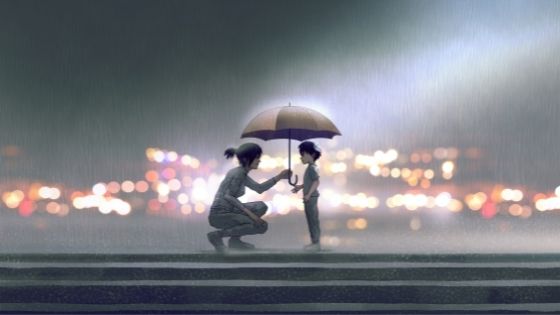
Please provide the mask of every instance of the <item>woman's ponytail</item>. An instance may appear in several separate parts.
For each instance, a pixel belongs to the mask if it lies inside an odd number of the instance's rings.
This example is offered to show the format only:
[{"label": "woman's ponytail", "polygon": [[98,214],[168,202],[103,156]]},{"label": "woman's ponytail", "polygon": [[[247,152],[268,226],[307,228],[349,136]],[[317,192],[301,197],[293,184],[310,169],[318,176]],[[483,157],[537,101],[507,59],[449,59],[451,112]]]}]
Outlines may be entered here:
[{"label": "woman's ponytail", "polygon": [[236,153],[236,149],[232,148],[228,148],[224,153],[224,157],[225,155],[226,159],[228,159],[232,158],[235,154]]}]

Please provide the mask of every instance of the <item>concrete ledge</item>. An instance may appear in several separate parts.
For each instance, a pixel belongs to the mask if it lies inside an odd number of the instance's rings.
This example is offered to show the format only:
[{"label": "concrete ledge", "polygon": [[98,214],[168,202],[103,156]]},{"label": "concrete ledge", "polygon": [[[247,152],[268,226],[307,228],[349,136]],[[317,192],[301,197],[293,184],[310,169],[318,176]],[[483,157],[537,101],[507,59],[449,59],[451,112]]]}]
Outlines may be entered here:
[{"label": "concrete ledge", "polygon": [[323,303],[319,304],[311,303],[287,304],[255,304],[251,305],[229,304],[148,304],[110,305],[74,304],[30,303],[23,306],[19,304],[1,304],[0,313],[26,313],[49,314],[53,313],[60,314],[93,314],[98,313],[109,314],[122,313],[133,314],[137,313],[144,314],[155,314],[159,313],[174,314],[214,314],[218,313],[235,314],[283,314],[287,313],[300,314],[349,314],[473,314],[525,314],[529,313],[548,314],[560,314],[560,304],[478,304],[474,305],[462,304],[411,304],[355,303]]},{"label": "concrete ledge", "polygon": [[463,313],[560,312],[560,255],[381,255],[369,255],[334,253],[318,254],[281,253],[242,253],[231,255],[202,254],[168,255],[96,255],[90,254],[8,255],[0,256],[0,312],[75,313],[122,312],[129,313],[180,312],[217,313],[330,313],[334,312],[373,313]]}]

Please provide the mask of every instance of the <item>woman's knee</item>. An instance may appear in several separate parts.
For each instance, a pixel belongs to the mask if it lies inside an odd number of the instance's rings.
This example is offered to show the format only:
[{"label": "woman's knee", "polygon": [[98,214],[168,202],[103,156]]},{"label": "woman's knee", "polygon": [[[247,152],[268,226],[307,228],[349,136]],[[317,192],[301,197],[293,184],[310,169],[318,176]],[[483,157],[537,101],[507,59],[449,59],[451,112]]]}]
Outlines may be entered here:
[{"label": "woman's knee", "polygon": [[264,215],[267,211],[268,210],[268,206],[263,202],[261,201],[256,203],[254,211],[256,212],[254,213],[260,217]]},{"label": "woman's knee", "polygon": [[211,216],[208,217],[208,222],[210,226],[215,227],[216,227],[215,225],[214,218]]}]

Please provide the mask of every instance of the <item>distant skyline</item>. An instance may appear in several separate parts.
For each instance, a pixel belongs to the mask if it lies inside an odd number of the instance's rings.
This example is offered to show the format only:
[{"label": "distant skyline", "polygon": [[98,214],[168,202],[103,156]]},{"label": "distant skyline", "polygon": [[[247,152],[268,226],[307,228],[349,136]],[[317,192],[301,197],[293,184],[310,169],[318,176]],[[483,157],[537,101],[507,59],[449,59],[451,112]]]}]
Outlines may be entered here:
[{"label": "distant skyline", "polygon": [[[392,148],[405,150],[417,147],[456,146],[460,147],[479,146],[499,160],[492,178],[530,185],[559,185],[560,170],[555,166],[560,158],[558,146],[560,109],[560,1],[173,1],[50,1],[0,1],[0,146],[17,145],[25,153],[28,173],[47,180],[87,184],[132,176],[134,165],[144,163],[146,147],[159,147],[221,160],[224,148],[251,140],[238,138],[249,119],[264,108],[294,104],[316,108],[331,118],[343,133],[337,144],[363,152]],[[269,151],[285,152],[288,145],[281,141],[264,144]]]}]

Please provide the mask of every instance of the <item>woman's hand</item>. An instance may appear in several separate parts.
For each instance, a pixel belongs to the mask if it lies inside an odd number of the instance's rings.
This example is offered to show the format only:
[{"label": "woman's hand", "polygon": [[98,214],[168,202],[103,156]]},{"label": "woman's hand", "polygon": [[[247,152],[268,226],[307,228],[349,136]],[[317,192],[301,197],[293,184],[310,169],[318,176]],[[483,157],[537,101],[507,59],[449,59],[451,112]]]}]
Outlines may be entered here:
[{"label": "woman's hand", "polygon": [[256,222],[254,223],[259,226],[266,225],[267,223],[266,221],[259,217],[255,216],[256,217],[252,219]]},{"label": "woman's hand", "polygon": [[290,170],[286,169],[282,171],[277,175],[278,180],[279,179],[286,179],[290,178],[290,177],[292,173],[292,171]]},{"label": "woman's hand", "polygon": [[261,218],[253,213],[253,212],[246,208],[243,209],[243,210],[247,215],[250,218],[256,223],[254,224],[261,226],[261,225],[265,225],[268,223]]},{"label": "woman's hand", "polygon": [[294,193],[296,193],[303,188],[303,185],[296,185],[291,191]]}]

